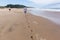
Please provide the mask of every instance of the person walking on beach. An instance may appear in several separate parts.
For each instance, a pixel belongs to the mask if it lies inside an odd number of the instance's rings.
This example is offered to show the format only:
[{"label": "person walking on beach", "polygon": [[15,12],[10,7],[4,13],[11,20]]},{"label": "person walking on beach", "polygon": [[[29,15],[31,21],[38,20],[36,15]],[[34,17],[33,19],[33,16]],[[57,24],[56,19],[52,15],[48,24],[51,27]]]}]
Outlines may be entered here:
[{"label": "person walking on beach", "polygon": [[27,7],[24,7],[24,12],[26,15],[27,11]]},{"label": "person walking on beach", "polygon": [[10,7],[9,10],[10,11],[11,11]]}]

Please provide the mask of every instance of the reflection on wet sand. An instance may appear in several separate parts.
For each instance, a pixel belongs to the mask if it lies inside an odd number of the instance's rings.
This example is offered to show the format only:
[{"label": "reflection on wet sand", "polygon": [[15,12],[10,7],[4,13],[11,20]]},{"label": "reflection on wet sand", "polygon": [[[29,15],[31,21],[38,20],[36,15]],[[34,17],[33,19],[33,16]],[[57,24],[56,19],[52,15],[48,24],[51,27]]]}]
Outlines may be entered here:
[{"label": "reflection on wet sand", "polygon": [[29,13],[30,11],[31,13],[32,14],[43,17],[48,19],[52,21],[53,22],[54,22],[59,25],[60,25],[60,10],[56,10],[50,9],[30,9]]}]

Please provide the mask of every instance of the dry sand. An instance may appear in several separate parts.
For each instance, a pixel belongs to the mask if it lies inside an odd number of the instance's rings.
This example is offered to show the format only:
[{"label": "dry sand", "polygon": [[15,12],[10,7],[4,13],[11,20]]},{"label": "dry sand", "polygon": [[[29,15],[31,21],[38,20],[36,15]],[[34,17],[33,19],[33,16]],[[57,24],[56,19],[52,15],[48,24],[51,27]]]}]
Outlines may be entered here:
[{"label": "dry sand", "polygon": [[12,9],[12,11],[8,11],[8,9],[0,9],[0,40],[60,40],[60,26],[59,26],[47,19],[40,17],[30,14],[26,14],[26,16],[23,12],[23,9]]}]

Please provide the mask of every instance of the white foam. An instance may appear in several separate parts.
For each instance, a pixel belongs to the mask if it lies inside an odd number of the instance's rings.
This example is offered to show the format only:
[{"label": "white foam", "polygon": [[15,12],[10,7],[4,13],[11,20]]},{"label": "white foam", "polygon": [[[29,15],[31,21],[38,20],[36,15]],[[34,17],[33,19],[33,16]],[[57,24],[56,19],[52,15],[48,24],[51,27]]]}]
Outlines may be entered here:
[{"label": "white foam", "polygon": [[[32,14],[43,17],[48,19],[54,22],[55,23],[60,25],[60,10],[48,9],[29,9],[32,11],[28,11],[32,13],[30,14]],[[48,11],[50,12],[47,12]],[[53,11],[53,12],[52,13],[52,11]]]}]

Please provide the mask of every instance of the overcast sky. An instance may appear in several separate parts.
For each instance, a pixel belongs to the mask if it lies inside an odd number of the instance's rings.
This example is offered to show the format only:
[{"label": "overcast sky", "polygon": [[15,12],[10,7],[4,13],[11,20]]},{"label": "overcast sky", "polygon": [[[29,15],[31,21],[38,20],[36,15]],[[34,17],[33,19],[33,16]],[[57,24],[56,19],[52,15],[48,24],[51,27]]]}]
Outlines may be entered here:
[{"label": "overcast sky", "polygon": [[4,6],[2,5],[13,4],[21,4],[34,7],[41,7],[45,6],[49,4],[58,3],[60,2],[60,0],[0,0],[0,5]]}]

